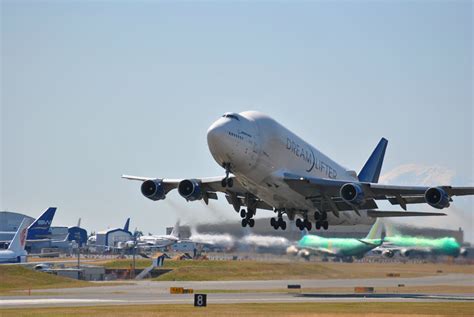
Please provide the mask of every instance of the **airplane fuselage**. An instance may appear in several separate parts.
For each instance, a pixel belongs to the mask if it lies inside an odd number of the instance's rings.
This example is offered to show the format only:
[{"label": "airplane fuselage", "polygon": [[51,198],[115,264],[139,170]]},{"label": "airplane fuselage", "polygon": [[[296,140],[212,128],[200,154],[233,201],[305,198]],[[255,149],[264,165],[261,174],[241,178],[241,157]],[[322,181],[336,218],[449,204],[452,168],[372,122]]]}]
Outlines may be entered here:
[{"label": "airplane fuselage", "polygon": [[[230,164],[231,171],[238,179],[244,188],[268,204],[278,209],[284,209],[291,219],[295,213],[308,212],[309,219],[317,209],[311,201],[294,191],[282,180],[285,173],[318,178],[350,181],[358,181],[356,173],[345,168],[335,162],[273,119],[261,113],[252,111],[247,111],[239,114],[226,114],[211,125],[208,131],[208,144],[210,152],[219,165]],[[340,212],[340,217],[336,216],[332,213],[328,214],[328,221],[330,225],[374,224],[375,219],[367,216],[367,212],[361,211],[361,217],[350,210]]]}]

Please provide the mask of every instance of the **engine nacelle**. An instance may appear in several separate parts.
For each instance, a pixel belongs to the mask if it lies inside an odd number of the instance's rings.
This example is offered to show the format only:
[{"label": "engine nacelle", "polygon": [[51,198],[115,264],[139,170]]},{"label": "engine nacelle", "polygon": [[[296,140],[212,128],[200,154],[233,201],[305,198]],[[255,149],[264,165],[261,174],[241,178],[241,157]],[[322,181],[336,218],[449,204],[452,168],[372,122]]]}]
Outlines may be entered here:
[{"label": "engine nacelle", "polygon": [[146,197],[150,199],[155,201],[165,199],[165,190],[161,179],[155,179],[153,180],[148,180],[143,182],[141,186],[141,193]]},{"label": "engine nacelle", "polygon": [[298,253],[298,248],[292,245],[290,246],[286,249],[286,253],[289,255],[296,256]]},{"label": "engine nacelle", "polygon": [[203,196],[203,195],[200,181],[199,181],[195,179],[187,179],[181,181],[178,186],[178,191],[180,195],[188,201],[202,200]]},{"label": "engine nacelle", "polygon": [[310,254],[311,253],[307,250],[303,249],[299,251],[298,251],[297,255],[300,257],[305,258],[303,259],[309,260]]},{"label": "engine nacelle", "polygon": [[438,209],[442,209],[450,206],[450,199],[447,193],[442,188],[436,187],[432,187],[428,189],[427,189],[425,193],[425,199],[428,204],[433,207]]},{"label": "engine nacelle", "polygon": [[365,203],[365,195],[363,190],[360,185],[353,183],[348,183],[344,185],[343,185],[340,190],[340,195],[345,202],[350,204],[353,205],[359,206]]},{"label": "engine nacelle", "polygon": [[394,252],[391,250],[384,250],[382,253],[382,255],[386,257],[391,258],[394,256]]},{"label": "engine nacelle", "polygon": [[400,250],[400,255],[404,257],[409,257],[412,253],[412,251],[408,249],[404,249]]},{"label": "engine nacelle", "polygon": [[460,251],[460,256],[465,257],[467,257],[468,253],[468,250],[465,248],[461,248]]}]

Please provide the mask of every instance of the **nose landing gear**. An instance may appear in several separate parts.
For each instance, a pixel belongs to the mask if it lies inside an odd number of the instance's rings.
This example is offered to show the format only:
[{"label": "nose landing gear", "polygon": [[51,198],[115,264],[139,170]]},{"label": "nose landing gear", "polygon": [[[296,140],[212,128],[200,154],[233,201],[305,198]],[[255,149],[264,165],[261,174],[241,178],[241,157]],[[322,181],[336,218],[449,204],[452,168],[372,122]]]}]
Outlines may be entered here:
[{"label": "nose landing gear", "polygon": [[225,178],[222,179],[221,184],[222,187],[229,187],[229,188],[233,187],[233,179],[228,177],[231,171],[230,168],[230,163],[223,163],[223,166],[225,170],[226,175]]}]

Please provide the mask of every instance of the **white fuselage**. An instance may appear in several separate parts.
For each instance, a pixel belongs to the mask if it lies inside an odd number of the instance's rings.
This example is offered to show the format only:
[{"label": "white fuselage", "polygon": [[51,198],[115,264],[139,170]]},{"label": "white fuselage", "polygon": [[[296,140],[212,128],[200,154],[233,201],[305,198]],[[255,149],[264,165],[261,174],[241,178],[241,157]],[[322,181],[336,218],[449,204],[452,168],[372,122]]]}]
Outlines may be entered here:
[{"label": "white fuselage", "polygon": [[0,263],[15,263],[26,262],[26,260],[27,252],[23,250],[23,251],[16,252],[12,250],[3,250],[1,251],[0,252]]},{"label": "white fuselage", "polygon": [[[230,163],[232,172],[247,190],[268,204],[278,209],[285,209],[289,216],[306,212],[310,218],[317,209],[311,201],[291,189],[283,180],[283,173],[291,173],[301,176],[352,181],[358,181],[356,173],[341,166],[271,118],[259,112],[248,111],[237,114],[227,114],[212,124],[208,131],[208,144],[210,151],[214,158],[221,166],[225,163]],[[361,218],[352,211],[340,212],[340,217],[335,217],[332,212],[328,214],[328,221],[330,225],[374,224],[375,219],[368,217],[366,212],[361,211]]]},{"label": "white fuselage", "polygon": [[141,236],[139,239],[140,242],[150,246],[159,247],[165,247],[173,244],[179,240],[178,238],[170,235],[156,236],[158,235],[149,235],[147,236]]}]

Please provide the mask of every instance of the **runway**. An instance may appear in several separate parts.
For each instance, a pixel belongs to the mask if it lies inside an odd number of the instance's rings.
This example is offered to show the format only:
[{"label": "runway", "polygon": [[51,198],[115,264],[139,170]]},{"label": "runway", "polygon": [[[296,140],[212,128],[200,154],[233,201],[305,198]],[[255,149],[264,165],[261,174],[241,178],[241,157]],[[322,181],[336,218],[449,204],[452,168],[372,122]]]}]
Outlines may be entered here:
[{"label": "runway", "polygon": [[[288,280],[253,281],[172,282],[137,281],[123,285],[114,285],[93,287],[62,289],[53,289],[32,291],[32,296],[0,296],[0,308],[41,307],[64,306],[79,306],[147,304],[192,304],[194,298],[192,294],[185,294],[175,295],[169,294],[169,287],[179,287],[192,288],[196,290],[242,290],[246,293],[208,293],[208,304],[255,303],[294,302],[355,302],[382,301],[386,302],[429,301],[474,301],[474,274],[449,274],[447,275],[413,278],[354,279]],[[440,294],[383,294],[377,293],[372,295],[340,294],[317,294],[305,293],[304,289],[315,288],[367,286],[372,287],[393,287],[399,284],[405,284],[405,286],[440,286]],[[442,286],[465,286],[472,287],[472,293],[457,295],[442,293]],[[302,288],[302,293],[273,292],[260,292],[256,290],[277,290],[286,289],[288,284],[300,284]]]}]

